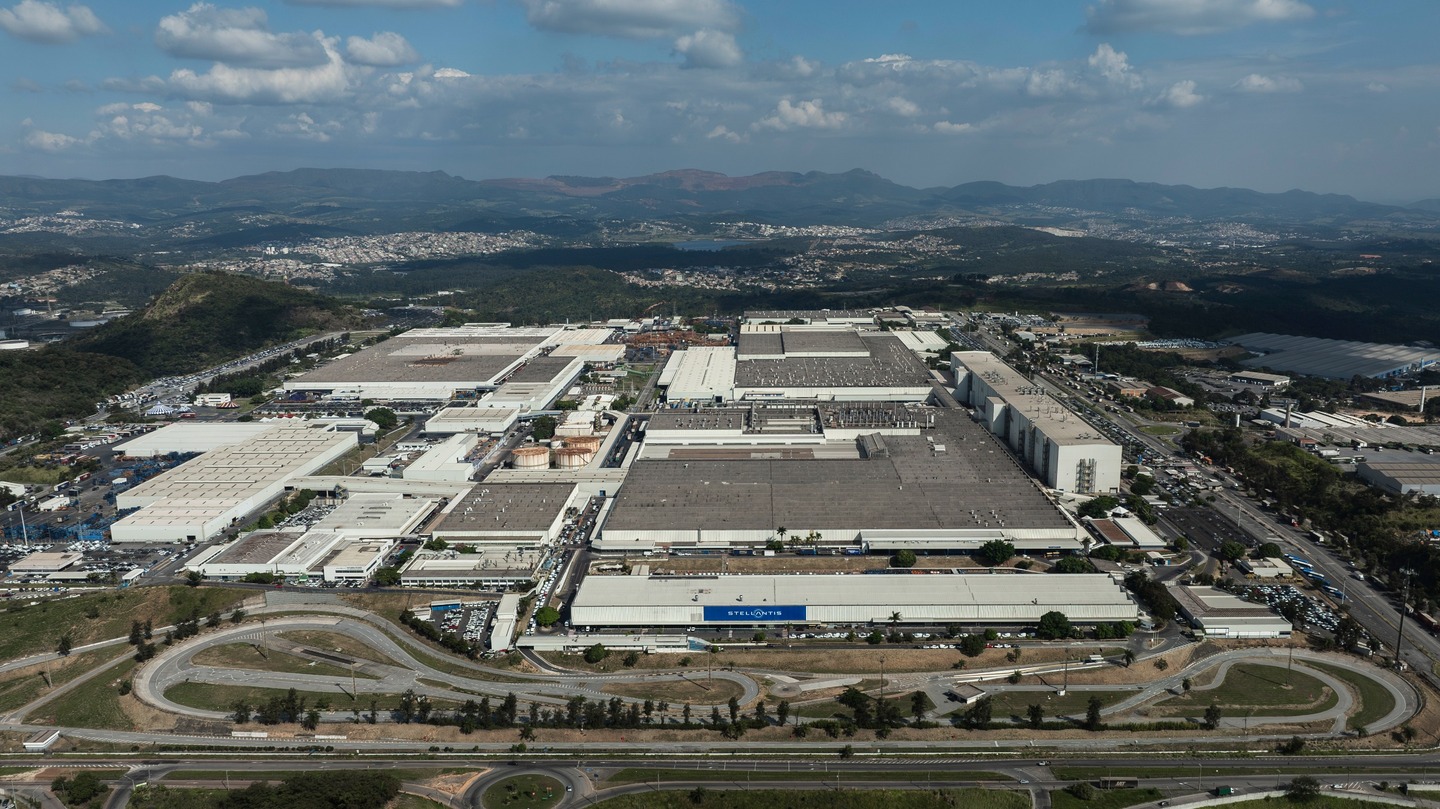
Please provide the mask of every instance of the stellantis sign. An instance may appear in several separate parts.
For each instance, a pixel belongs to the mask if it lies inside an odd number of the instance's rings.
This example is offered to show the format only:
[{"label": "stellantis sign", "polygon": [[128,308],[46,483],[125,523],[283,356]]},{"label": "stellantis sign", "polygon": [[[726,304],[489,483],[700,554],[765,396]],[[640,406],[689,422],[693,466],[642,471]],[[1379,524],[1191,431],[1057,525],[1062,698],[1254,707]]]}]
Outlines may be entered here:
[{"label": "stellantis sign", "polygon": [[746,606],[704,606],[703,611],[703,620],[707,622],[729,622],[766,623],[791,621],[802,622],[806,620],[806,607],[802,605]]}]

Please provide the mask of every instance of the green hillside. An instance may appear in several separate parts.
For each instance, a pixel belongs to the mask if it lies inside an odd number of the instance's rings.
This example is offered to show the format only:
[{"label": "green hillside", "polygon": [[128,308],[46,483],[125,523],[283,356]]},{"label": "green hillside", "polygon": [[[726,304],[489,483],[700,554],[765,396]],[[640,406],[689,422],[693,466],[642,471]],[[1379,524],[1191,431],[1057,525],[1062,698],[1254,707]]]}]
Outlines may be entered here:
[{"label": "green hillside", "polygon": [[133,363],[108,356],[74,351],[67,347],[51,346],[35,351],[0,351],[0,378],[9,381],[0,387],[0,438],[31,432],[50,419],[60,421],[92,414],[96,402],[143,381],[144,375]]},{"label": "green hillside", "polygon": [[359,324],[359,314],[339,302],[312,292],[246,276],[218,273],[198,273],[183,276],[142,309],[98,328],[71,343],[73,350],[111,355],[128,360],[155,377],[188,372],[214,365],[270,345],[281,343],[318,332],[349,328]]}]

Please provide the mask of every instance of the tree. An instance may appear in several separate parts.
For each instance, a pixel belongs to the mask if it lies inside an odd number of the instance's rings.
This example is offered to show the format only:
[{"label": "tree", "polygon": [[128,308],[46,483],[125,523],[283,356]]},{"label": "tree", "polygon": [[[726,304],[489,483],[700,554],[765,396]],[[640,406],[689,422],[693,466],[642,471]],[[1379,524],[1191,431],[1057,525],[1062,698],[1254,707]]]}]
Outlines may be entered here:
[{"label": "tree", "polygon": [[138,621],[132,621],[128,642],[132,645],[137,646],[144,642],[143,629],[142,624]]},{"label": "tree", "polygon": [[537,440],[547,440],[553,437],[558,423],[554,417],[550,416],[542,416],[533,420],[532,425],[532,436]]},{"label": "tree", "polygon": [[401,575],[399,569],[395,567],[388,566],[377,569],[373,577],[373,583],[378,586],[385,587],[398,586],[401,581]]},{"label": "tree", "polygon": [[196,570],[189,570],[186,575],[186,582],[188,586],[195,587],[199,585],[203,581],[204,577],[200,571]]},{"label": "tree", "polygon": [[56,653],[63,657],[70,656],[73,641],[71,633],[65,632],[60,638],[57,644]]},{"label": "tree", "polygon": [[986,642],[982,634],[966,634],[960,641],[959,646],[961,653],[969,657],[976,657],[983,653],[986,647]]},{"label": "tree", "polygon": [[913,550],[903,549],[894,554],[892,561],[894,566],[907,568],[912,567],[917,563],[917,556]]},{"label": "tree", "polygon": [[983,543],[974,554],[979,561],[990,566],[998,566],[1003,564],[1015,555],[1015,546],[1006,540],[996,539]]},{"label": "tree", "polygon": [[543,627],[548,627],[553,625],[559,621],[561,617],[560,611],[550,606],[545,606],[535,612],[535,619],[538,624]]},{"label": "tree", "polygon": [[1155,480],[1152,476],[1146,475],[1137,475],[1131,483],[1130,489],[1133,494],[1141,496],[1147,496],[1153,492],[1155,485]]},{"label": "tree", "polygon": [[963,719],[966,725],[973,728],[982,728],[988,726],[993,717],[993,704],[990,696],[984,696],[974,703],[965,713]]},{"label": "tree", "polygon": [[1188,551],[1189,547],[1189,541],[1183,536],[1179,536],[1173,541],[1172,545],[1176,551],[1183,552]]},{"label": "tree", "polygon": [[736,724],[738,721],[740,706],[737,698],[732,696],[727,702],[730,718],[730,724]]},{"label": "tree", "polygon": [[609,651],[601,643],[596,643],[584,651],[583,659],[588,663],[592,664],[597,664],[605,659],[609,655]]},{"label": "tree", "polygon": [[1044,711],[1042,705],[1035,703],[1031,703],[1027,709],[1027,720],[1030,727],[1038,729],[1043,725],[1044,717]]},{"label": "tree", "polygon": [[1127,648],[1122,652],[1122,657],[1125,667],[1129,668],[1136,658],[1136,653],[1131,649]]},{"label": "tree", "polygon": [[1054,565],[1053,571],[1060,574],[1085,574],[1095,572],[1095,568],[1085,557],[1070,555],[1062,558]]},{"label": "tree", "polygon": [[364,412],[364,418],[376,424],[382,431],[387,432],[398,426],[399,421],[399,417],[392,409],[384,407],[377,407]]},{"label": "tree", "polygon": [[1096,788],[1090,783],[1086,781],[1082,781],[1069,785],[1064,790],[1079,801],[1087,802],[1095,800],[1098,797]]},{"label": "tree", "polygon": [[1287,799],[1300,803],[1312,802],[1319,798],[1321,793],[1320,783],[1312,776],[1298,776],[1286,785],[1285,792]]},{"label": "tree", "polygon": [[1206,709],[1203,716],[1202,726],[1208,730],[1214,730],[1218,728],[1222,715],[1222,711],[1218,703],[1212,702]]},{"label": "tree", "polygon": [[911,712],[916,722],[922,721],[925,714],[932,709],[933,705],[924,690],[916,690],[911,697]]},{"label": "tree", "polygon": [[782,700],[777,704],[776,712],[777,724],[784,726],[788,719],[791,706],[788,700]]},{"label": "tree", "polygon": [[1072,631],[1072,626],[1067,616],[1062,612],[1052,610],[1042,615],[1037,627],[1037,636],[1043,639],[1051,640],[1069,637]]},{"label": "tree", "polygon": [[1303,751],[1306,745],[1305,740],[1297,735],[1291,737],[1291,739],[1277,746],[1277,751],[1283,755],[1296,755]]},{"label": "tree", "polygon": [[1100,519],[1108,517],[1111,511],[1120,506],[1119,498],[1109,495],[1100,495],[1081,505],[1077,511],[1079,516]]},{"label": "tree", "polygon": [[1246,549],[1244,545],[1235,541],[1227,541],[1220,546],[1219,553],[1220,558],[1226,562],[1232,564],[1246,556]]},{"label": "tree", "polygon": [[1256,550],[1256,556],[1260,558],[1281,558],[1284,554],[1282,549],[1277,543],[1271,542],[1264,542]]},{"label": "tree", "polygon": [[1086,717],[1084,724],[1085,729],[1092,731],[1098,731],[1103,727],[1102,714],[1101,716],[1102,702],[1098,696],[1091,696],[1087,703]]}]

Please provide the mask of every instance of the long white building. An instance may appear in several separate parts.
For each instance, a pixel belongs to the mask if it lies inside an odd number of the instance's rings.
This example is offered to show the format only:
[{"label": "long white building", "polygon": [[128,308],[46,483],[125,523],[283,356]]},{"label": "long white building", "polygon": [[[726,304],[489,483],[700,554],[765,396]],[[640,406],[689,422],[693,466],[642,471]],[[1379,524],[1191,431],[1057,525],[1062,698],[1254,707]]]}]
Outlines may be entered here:
[{"label": "long white building", "polygon": [[1061,491],[1088,493],[1112,492],[1118,490],[1123,462],[1122,449],[1047,393],[989,352],[955,352],[952,356],[957,398],[974,408],[978,417],[993,434],[1002,437],[1048,487]]},{"label": "long white building", "polygon": [[1075,623],[1136,621],[1139,609],[1119,583],[1107,575],[933,574],[925,575],[767,575],[689,576],[588,576],[571,604],[571,621],[576,626],[596,627],[745,626],[841,624],[890,624],[898,612],[898,623],[935,625],[952,623],[1016,625],[1033,624],[1049,611],[1061,611]]}]

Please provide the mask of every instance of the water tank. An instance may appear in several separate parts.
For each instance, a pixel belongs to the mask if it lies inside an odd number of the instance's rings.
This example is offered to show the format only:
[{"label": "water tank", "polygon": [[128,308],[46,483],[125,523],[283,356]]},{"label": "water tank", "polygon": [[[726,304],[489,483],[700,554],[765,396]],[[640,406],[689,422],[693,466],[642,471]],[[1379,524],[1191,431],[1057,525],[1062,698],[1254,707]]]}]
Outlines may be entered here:
[{"label": "water tank", "polygon": [[558,469],[578,469],[588,464],[595,456],[595,451],[576,447],[567,447],[556,451],[556,464]]},{"label": "water tank", "polygon": [[513,464],[515,469],[545,469],[549,467],[550,449],[545,446],[532,445],[519,447],[512,451]]},{"label": "water tank", "polygon": [[602,438],[598,436],[588,435],[567,438],[565,443],[567,447],[578,448],[587,450],[593,453],[598,452],[602,442]]}]

